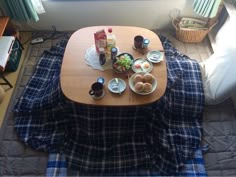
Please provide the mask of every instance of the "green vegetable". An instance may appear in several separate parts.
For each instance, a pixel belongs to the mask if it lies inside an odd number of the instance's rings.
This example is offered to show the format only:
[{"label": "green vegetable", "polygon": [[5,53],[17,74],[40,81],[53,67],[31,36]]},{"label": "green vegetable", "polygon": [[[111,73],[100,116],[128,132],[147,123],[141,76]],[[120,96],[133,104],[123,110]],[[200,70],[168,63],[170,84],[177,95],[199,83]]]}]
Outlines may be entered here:
[{"label": "green vegetable", "polygon": [[127,70],[131,67],[132,63],[133,62],[131,58],[128,54],[123,54],[125,55],[122,55],[116,58],[116,60],[115,64],[121,67],[123,66]]}]

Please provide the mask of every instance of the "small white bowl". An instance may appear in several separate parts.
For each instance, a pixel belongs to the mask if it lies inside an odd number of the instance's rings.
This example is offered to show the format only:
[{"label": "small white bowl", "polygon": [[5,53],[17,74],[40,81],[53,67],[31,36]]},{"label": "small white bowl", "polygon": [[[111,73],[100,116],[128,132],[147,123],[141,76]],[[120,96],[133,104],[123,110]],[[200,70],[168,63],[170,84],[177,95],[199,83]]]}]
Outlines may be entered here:
[{"label": "small white bowl", "polygon": [[152,62],[153,63],[158,63],[162,61],[163,61],[163,57],[164,57],[163,53],[157,50],[153,50],[153,51],[148,52],[146,58],[147,56],[148,61]]}]

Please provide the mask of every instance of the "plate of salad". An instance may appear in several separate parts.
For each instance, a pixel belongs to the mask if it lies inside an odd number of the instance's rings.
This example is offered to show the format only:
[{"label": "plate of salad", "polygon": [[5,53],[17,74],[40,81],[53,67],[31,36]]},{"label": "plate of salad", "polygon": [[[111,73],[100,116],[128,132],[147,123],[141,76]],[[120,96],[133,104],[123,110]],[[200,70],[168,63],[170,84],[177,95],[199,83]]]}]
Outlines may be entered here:
[{"label": "plate of salad", "polygon": [[133,65],[134,58],[131,54],[127,53],[122,53],[118,55],[117,55],[115,60],[112,66],[113,66],[114,71],[118,73],[124,73],[131,69],[132,67],[132,63]]}]

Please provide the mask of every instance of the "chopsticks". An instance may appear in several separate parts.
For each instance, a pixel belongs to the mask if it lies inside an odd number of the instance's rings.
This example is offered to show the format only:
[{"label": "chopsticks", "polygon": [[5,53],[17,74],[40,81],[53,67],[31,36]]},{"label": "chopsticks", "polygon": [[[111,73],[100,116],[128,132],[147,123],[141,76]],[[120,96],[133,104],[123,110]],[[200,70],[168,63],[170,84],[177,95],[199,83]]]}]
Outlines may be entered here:
[{"label": "chopsticks", "polygon": [[[132,91],[129,85],[129,101],[132,102],[133,101],[132,98]],[[128,76],[128,82],[129,84],[130,77],[129,73]]]}]

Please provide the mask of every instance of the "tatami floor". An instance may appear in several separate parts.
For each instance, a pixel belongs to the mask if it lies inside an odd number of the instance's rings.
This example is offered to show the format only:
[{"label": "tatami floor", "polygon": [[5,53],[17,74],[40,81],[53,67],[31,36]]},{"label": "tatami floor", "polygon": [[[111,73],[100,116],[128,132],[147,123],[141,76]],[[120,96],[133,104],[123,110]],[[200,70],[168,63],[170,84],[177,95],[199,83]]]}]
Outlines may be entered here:
[{"label": "tatami floor", "polygon": [[[20,71],[22,63],[23,63],[27,53],[30,43],[31,36],[31,32],[22,32],[20,36],[20,40],[23,45],[24,49],[22,52],[22,54],[18,68],[15,72],[10,72],[4,73],[4,74],[7,79],[13,86],[13,88],[9,88],[9,86],[5,85],[0,85],[4,88],[5,92],[3,101],[0,104],[0,128],[1,126],[3,121],[6,113],[7,109],[9,103],[14,90],[15,89],[14,86],[16,84],[18,75]],[[2,78],[0,78],[0,83],[3,82]]]}]

